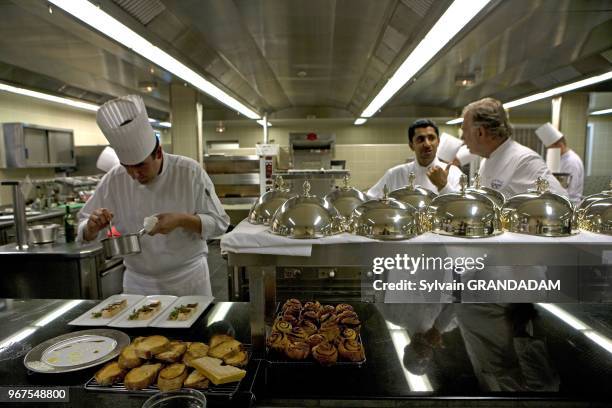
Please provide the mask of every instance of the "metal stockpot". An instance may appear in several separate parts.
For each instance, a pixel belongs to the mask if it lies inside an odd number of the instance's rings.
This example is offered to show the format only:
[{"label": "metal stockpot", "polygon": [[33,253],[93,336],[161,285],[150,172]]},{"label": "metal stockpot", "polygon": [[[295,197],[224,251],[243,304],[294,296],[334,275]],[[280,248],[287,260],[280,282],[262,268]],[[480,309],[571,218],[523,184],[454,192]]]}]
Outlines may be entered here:
[{"label": "metal stockpot", "polygon": [[349,185],[349,176],[345,175],[343,182],[345,182],[343,186],[334,190],[326,195],[325,199],[333,205],[344,218],[348,222],[353,211],[356,208],[367,200],[367,197],[360,191]]},{"label": "metal stockpot", "polygon": [[27,240],[29,244],[38,244],[53,243],[57,238],[60,229],[60,225],[56,224],[52,224],[48,225],[35,225],[31,227],[27,228]]},{"label": "metal stockpot", "polygon": [[573,206],[568,199],[549,191],[549,185],[546,179],[539,177],[536,182],[537,189],[516,195],[506,201],[502,209],[502,221],[504,229],[512,232],[550,237],[569,236],[577,231],[574,222],[574,215]]},{"label": "metal stockpot", "polygon": [[280,175],[276,180],[275,186],[272,190],[265,193],[255,202],[250,211],[247,219],[252,224],[261,224],[269,226],[273,216],[277,209],[285,203],[288,199],[297,196],[291,193],[289,189],[285,187],[283,178]]},{"label": "metal stockpot", "polygon": [[106,259],[110,259],[115,257],[124,256],[140,253],[141,251],[140,237],[146,233],[145,229],[141,229],[138,233],[132,234],[128,234],[117,237],[109,237],[102,240],[101,243],[103,247],[103,252]]},{"label": "metal stockpot", "polygon": [[500,210],[492,199],[485,195],[472,191],[467,191],[467,177],[463,174],[460,180],[461,192],[441,195],[435,198],[428,207],[427,216],[427,226],[432,232],[442,235],[447,235],[468,238],[482,238],[497,235],[502,233],[500,217]]}]

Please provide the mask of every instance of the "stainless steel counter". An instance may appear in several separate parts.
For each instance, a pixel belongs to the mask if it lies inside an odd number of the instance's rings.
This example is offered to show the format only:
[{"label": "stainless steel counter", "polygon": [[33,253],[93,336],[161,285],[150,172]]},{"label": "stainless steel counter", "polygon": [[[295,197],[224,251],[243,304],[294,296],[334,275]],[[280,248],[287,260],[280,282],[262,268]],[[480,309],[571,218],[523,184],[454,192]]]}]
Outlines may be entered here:
[{"label": "stainless steel counter", "polygon": [[3,266],[0,272],[0,296],[16,298],[58,298],[71,299],[78,298],[99,299],[121,292],[124,268],[121,258],[110,260],[104,258],[101,244],[96,242],[86,245],[80,245],[76,243],[59,243],[29,246],[26,250],[19,250],[15,244],[8,244],[0,247],[0,262]]},{"label": "stainless steel counter", "polygon": [[[486,267],[502,268],[501,273],[506,273],[503,268],[515,268],[511,271],[524,271],[537,273],[543,269],[549,279],[560,279],[564,284],[564,290],[557,293],[546,293],[543,298],[540,292],[533,292],[531,299],[509,300],[505,302],[612,302],[612,242],[586,244],[564,243],[552,239],[550,243],[496,243],[484,240],[466,240],[460,243],[446,244],[403,241],[399,242],[380,242],[345,244],[313,245],[311,257],[228,252],[228,267],[245,269],[249,282],[252,343],[256,349],[263,349],[266,329],[273,321],[276,304],[277,282],[277,267],[317,267],[322,268],[345,267],[357,267],[363,270],[363,281],[366,287],[372,279],[373,258],[394,257],[398,254],[409,254],[413,256],[465,257],[486,254]],[[435,278],[424,273],[419,279],[430,280]],[[382,301],[379,296],[376,301]]]}]

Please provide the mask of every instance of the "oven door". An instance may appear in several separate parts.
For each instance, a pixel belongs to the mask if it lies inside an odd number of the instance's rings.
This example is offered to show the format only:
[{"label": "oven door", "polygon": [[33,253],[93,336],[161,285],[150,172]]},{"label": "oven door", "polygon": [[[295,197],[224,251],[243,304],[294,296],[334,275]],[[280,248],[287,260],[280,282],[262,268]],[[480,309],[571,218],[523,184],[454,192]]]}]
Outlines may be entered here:
[{"label": "oven door", "polygon": [[123,277],[125,268],[121,258],[118,262],[114,262],[105,269],[99,271],[99,293],[101,300],[115,294],[122,293],[123,289]]}]

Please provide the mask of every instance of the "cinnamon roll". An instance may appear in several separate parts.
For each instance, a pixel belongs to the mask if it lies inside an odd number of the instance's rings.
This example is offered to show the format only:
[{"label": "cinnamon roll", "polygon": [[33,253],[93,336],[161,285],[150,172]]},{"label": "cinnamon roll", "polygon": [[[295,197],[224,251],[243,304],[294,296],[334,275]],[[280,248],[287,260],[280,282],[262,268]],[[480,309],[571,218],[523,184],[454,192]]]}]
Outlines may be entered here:
[{"label": "cinnamon roll", "polygon": [[295,306],[296,305],[291,305],[283,310],[283,315],[292,315],[295,317],[299,317],[299,316],[301,312],[301,307]]},{"label": "cinnamon roll", "polygon": [[292,307],[296,307],[299,309],[301,309],[302,305],[300,301],[298,299],[292,298],[293,299],[288,299],[283,305],[281,310],[282,310],[283,314],[287,308]]},{"label": "cinnamon roll", "polygon": [[334,342],[336,338],[340,335],[340,329],[338,325],[334,322],[329,323],[323,324],[319,330],[320,334],[324,335],[329,342]]},{"label": "cinnamon roll", "polygon": [[292,325],[297,325],[298,323],[298,317],[291,314],[283,314],[281,317],[281,319],[291,324]]},{"label": "cinnamon roll", "polygon": [[280,353],[284,352],[286,346],[289,342],[285,334],[280,332],[274,332],[266,339],[267,346],[271,349],[276,352],[280,352]]},{"label": "cinnamon roll", "polygon": [[281,318],[278,318],[274,324],[273,329],[272,327],[272,332],[278,332],[286,334],[290,333],[293,327],[292,324],[286,321]]},{"label": "cinnamon roll", "polygon": [[328,314],[321,315],[319,321],[321,325],[333,323],[336,323],[337,321],[337,317],[336,315],[332,313],[328,313]]},{"label": "cinnamon roll", "polygon": [[308,320],[304,320],[302,321],[301,321],[298,327],[301,327],[309,336],[317,332],[319,330],[318,329],[317,325],[312,322]]},{"label": "cinnamon roll", "polygon": [[308,337],[307,341],[310,346],[313,347],[317,346],[319,344],[327,341],[326,337],[322,334],[318,333],[315,333]]},{"label": "cinnamon roll", "polygon": [[346,311],[338,316],[338,323],[348,328],[351,328],[357,332],[359,332],[361,325],[358,315],[354,312]]},{"label": "cinnamon roll", "polygon": [[293,327],[293,328],[290,333],[287,334],[288,339],[292,342],[305,342],[309,335],[304,329],[304,328],[297,326],[298,327]]},{"label": "cinnamon roll", "polygon": [[338,345],[338,352],[341,358],[349,361],[356,362],[363,361],[365,358],[363,347],[357,340],[345,339]]},{"label": "cinnamon roll", "polygon": [[288,342],[285,348],[285,353],[287,357],[293,360],[304,360],[309,356],[310,352],[310,345],[305,342],[299,341],[297,342]]},{"label": "cinnamon roll", "polygon": [[338,315],[339,314],[345,311],[354,311],[353,306],[349,305],[351,304],[342,303],[337,305],[336,304],[335,311]]},{"label": "cinnamon roll", "polygon": [[316,324],[319,322],[319,317],[317,313],[314,311],[310,310],[308,311],[302,312],[301,317],[303,320],[307,320],[312,322]]},{"label": "cinnamon roll", "polygon": [[331,305],[322,305],[319,311],[319,315],[321,316],[330,313],[335,314],[335,307]]},{"label": "cinnamon roll", "polygon": [[334,345],[328,342],[324,342],[312,348],[312,355],[314,359],[318,361],[322,365],[327,366],[335,364],[337,361],[338,355],[338,351]]},{"label": "cinnamon roll", "polygon": [[357,333],[354,329],[350,328],[346,328],[342,329],[340,335],[341,340],[357,340]]},{"label": "cinnamon roll", "polygon": [[317,301],[313,302],[306,302],[303,307],[303,310],[306,311],[312,311],[316,313],[318,313],[321,307],[321,304]]}]

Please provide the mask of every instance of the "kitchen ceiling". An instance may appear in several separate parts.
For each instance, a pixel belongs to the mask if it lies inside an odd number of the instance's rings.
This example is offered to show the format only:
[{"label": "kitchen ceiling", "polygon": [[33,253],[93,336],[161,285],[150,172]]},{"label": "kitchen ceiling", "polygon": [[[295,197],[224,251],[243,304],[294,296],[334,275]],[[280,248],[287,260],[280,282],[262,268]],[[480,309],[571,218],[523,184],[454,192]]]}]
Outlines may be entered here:
[{"label": "kitchen ceiling", "polygon": [[[262,113],[268,112],[271,118],[292,119],[316,116],[320,118],[350,118],[358,115],[451,2],[446,0],[102,0],[97,3],[106,11],[220,87]],[[598,73],[612,70],[612,1],[582,0],[496,0],[418,75],[416,81],[404,87],[380,112],[379,117],[427,116],[448,117],[456,115],[464,104],[484,96],[493,96],[506,101]],[[134,92],[143,96],[154,117],[165,119],[169,110],[169,84],[182,81],[111,40],[89,29],[43,0],[0,0],[0,80],[32,88],[100,103],[113,97]],[[207,119],[233,119],[237,115],[208,96],[201,95]],[[467,87],[457,86],[456,81],[467,77],[474,83]]]}]

